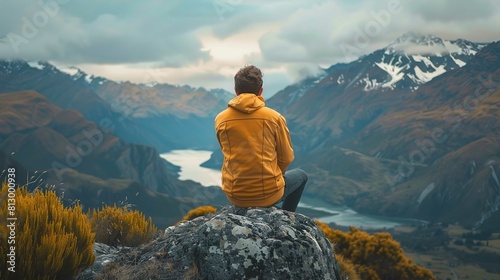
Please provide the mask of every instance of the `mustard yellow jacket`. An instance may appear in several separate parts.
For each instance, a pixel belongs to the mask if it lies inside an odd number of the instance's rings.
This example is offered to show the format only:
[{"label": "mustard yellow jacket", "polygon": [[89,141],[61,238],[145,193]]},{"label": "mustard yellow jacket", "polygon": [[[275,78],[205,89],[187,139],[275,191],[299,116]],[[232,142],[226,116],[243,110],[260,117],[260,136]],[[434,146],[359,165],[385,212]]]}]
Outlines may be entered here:
[{"label": "mustard yellow jacket", "polygon": [[215,130],[224,158],[222,169],[222,188],[231,203],[239,207],[266,207],[274,204],[283,196],[285,184],[283,174],[294,158],[294,153],[285,118],[277,112],[265,106],[264,98],[251,93],[242,93],[230,101],[227,109],[218,114],[215,120]]}]

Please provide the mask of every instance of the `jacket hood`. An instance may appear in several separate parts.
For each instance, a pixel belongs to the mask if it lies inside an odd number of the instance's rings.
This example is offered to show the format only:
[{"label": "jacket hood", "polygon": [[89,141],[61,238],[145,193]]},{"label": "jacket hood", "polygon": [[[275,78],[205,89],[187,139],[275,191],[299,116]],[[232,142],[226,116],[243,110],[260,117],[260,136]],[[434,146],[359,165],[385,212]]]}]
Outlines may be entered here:
[{"label": "jacket hood", "polygon": [[264,98],[261,96],[256,96],[255,94],[251,93],[242,93],[237,96],[230,101],[229,100],[228,106],[245,113],[251,113],[265,106]]}]

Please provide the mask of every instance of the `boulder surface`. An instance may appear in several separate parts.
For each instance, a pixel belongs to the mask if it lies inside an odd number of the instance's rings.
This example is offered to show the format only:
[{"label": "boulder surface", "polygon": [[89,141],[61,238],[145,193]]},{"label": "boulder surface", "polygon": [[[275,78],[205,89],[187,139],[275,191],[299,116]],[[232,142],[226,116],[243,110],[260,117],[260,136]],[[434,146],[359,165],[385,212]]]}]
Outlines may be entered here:
[{"label": "boulder surface", "polygon": [[[215,213],[193,219],[168,228],[162,236],[147,244],[137,248],[119,248],[119,250],[103,250],[102,245],[96,246],[97,261],[94,266],[82,273],[78,279],[93,279],[103,277],[126,279],[229,279],[330,279],[340,280],[339,269],[331,244],[322,231],[310,218],[301,214],[285,211],[274,207],[266,208],[239,208],[232,206],[226,206]],[[106,258],[100,258],[99,252],[106,252]],[[106,260],[106,264],[101,264],[98,260]]]}]

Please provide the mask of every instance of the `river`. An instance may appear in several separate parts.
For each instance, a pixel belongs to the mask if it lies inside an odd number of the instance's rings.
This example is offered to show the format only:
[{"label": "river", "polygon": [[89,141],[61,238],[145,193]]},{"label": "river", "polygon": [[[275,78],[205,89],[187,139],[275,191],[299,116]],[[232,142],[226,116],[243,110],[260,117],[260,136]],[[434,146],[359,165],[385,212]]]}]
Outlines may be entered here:
[{"label": "river", "polygon": [[[347,207],[329,205],[323,202],[309,198],[303,197],[298,207],[307,208],[320,211],[324,213],[329,213],[322,216],[312,217],[326,223],[334,223],[343,226],[354,226],[360,228],[369,228],[373,229],[392,228],[403,224],[407,224],[413,222],[413,220],[371,216],[361,214]],[[179,180],[192,180],[199,183],[204,186],[220,186],[221,175],[221,171],[199,166],[200,164],[208,160],[212,152],[203,150],[174,150],[170,152],[159,155],[173,164],[180,167]]]}]

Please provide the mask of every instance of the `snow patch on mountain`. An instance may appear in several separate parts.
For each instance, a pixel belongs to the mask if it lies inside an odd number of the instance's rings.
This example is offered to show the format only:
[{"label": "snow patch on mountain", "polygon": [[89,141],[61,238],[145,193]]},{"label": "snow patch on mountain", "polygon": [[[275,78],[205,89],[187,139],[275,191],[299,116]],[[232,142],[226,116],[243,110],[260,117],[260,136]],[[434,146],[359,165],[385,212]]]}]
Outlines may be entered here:
[{"label": "snow patch on mountain", "polygon": [[456,64],[460,67],[462,67],[466,65],[466,63],[459,59],[454,57],[455,56],[451,55],[450,56]]},{"label": "snow patch on mountain", "polygon": [[323,78],[323,76],[320,76],[319,78],[313,81],[314,84],[318,84]]},{"label": "snow patch on mountain", "polygon": [[370,79],[369,75],[367,74],[365,78],[361,79],[363,80],[361,81],[365,83],[364,91],[369,91],[380,87],[383,84],[379,83],[376,79]]},{"label": "snow patch on mountain", "polygon": [[61,67],[57,69],[61,70],[60,71],[70,75],[71,76],[75,76],[81,71],[78,68],[74,67]]},{"label": "snow patch on mountain", "polygon": [[417,203],[420,205],[423,200],[436,188],[435,183],[430,183],[421,193],[419,196],[418,200],[417,198]]},{"label": "snow patch on mountain", "polygon": [[92,75],[85,75],[84,79],[85,79],[86,82],[90,84],[91,83],[92,83],[94,76]]},{"label": "snow patch on mountain", "polygon": [[156,82],[148,82],[150,83],[145,83],[144,86],[149,88],[153,88],[157,85],[159,84]]},{"label": "snow patch on mountain", "polygon": [[391,80],[381,85],[382,87],[394,89],[395,88],[395,84],[403,78],[405,74],[405,73],[401,71],[405,68],[394,65],[388,64],[383,62],[379,62],[374,64],[378,66],[378,67],[386,72],[391,76]]},{"label": "snow patch on mountain", "polygon": [[337,80],[337,82],[340,86],[341,85],[345,83],[344,75],[343,74],[339,75],[339,76]]},{"label": "snow patch on mountain", "polygon": [[89,84],[93,81],[95,77],[84,72],[80,69],[75,67],[58,67],[60,68],[56,68],[61,72],[68,74],[72,79],[76,81],[77,80],[82,79]]},{"label": "snow patch on mountain", "polygon": [[434,78],[446,72],[446,71],[443,65],[438,66],[440,67],[434,68],[436,70],[432,72],[428,72],[421,70],[419,66],[415,66],[414,70],[416,76],[422,84],[428,82]]},{"label": "snow patch on mountain", "polygon": [[[456,68],[465,66],[467,61],[487,44],[475,43],[461,39],[451,41],[442,39],[433,35],[424,35],[408,32],[399,37],[385,48],[364,57],[372,63],[372,68],[366,68],[369,72],[362,72],[360,76],[354,79],[357,85],[362,86],[364,91],[370,91],[380,89],[386,89],[393,90],[397,88],[404,88],[414,91],[421,85],[430,81],[436,77]],[[379,69],[388,74],[386,76],[380,75]],[[378,71],[372,71],[374,67]]]},{"label": "snow patch on mountain", "polygon": [[435,67],[430,60],[430,59],[421,55],[413,55],[411,56],[415,62],[422,62],[428,67],[432,66],[432,67],[436,68]]},{"label": "snow patch on mountain", "polygon": [[38,61],[34,62],[27,62],[30,67],[35,68],[41,70],[45,69],[46,66]]}]

